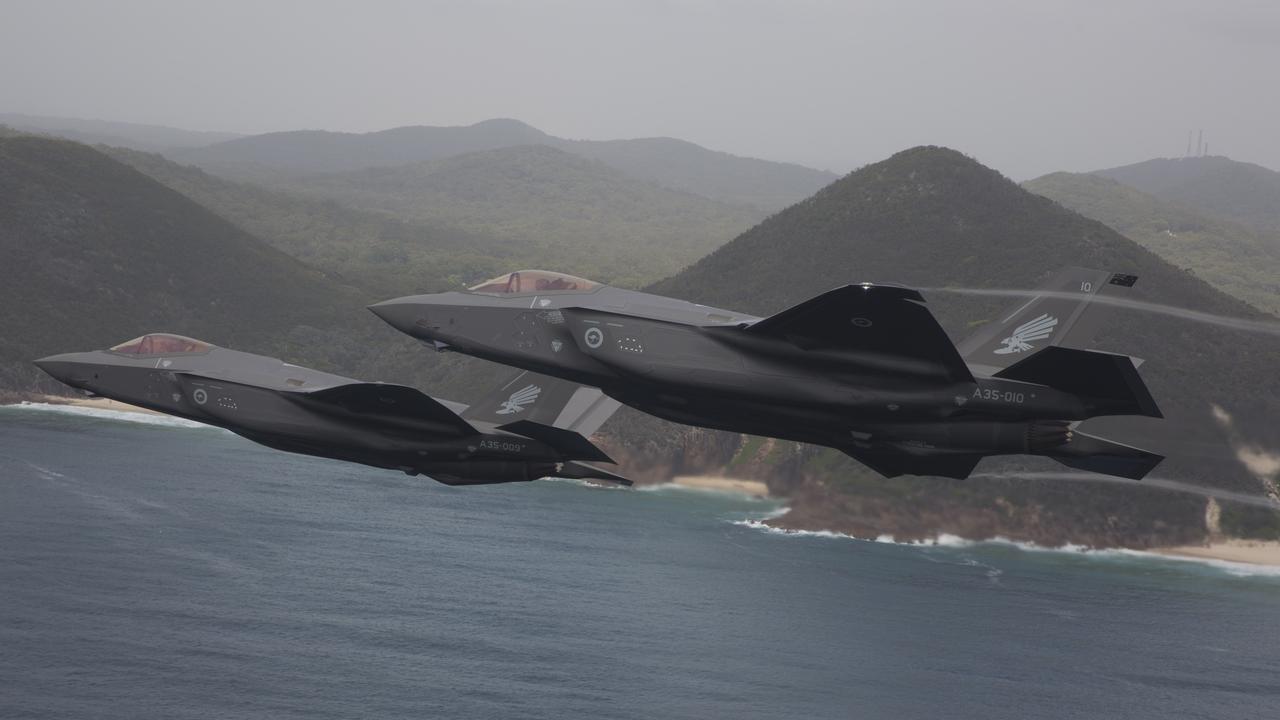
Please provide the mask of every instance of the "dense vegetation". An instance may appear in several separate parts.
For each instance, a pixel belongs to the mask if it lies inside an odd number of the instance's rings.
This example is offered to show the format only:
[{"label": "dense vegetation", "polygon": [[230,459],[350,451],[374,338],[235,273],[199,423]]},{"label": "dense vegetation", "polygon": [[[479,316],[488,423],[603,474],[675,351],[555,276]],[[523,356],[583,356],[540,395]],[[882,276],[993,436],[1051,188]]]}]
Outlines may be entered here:
[{"label": "dense vegetation", "polygon": [[464,372],[456,359],[444,362],[365,312],[370,293],[341,283],[283,253],[175,191],[87,146],[63,140],[21,136],[0,139],[0,278],[0,300],[7,309],[0,319],[0,386],[22,389],[57,388],[30,365],[30,360],[52,353],[105,347],[147,332],[172,330],[219,344],[373,379],[417,382],[463,399],[493,376],[487,367],[471,364]]},{"label": "dense vegetation", "polygon": [[1272,314],[1280,314],[1280,238],[1268,238],[1247,227],[1212,217],[1179,204],[1162,200],[1116,181],[1093,174],[1053,173],[1023,184],[1027,190],[1049,198],[1074,211],[1103,223],[1159,255],[1172,264],[1203,278],[1211,284]]},{"label": "dense vegetation", "polygon": [[429,219],[411,221],[376,212],[356,210],[329,199],[301,196],[219,178],[195,167],[179,165],[159,155],[120,148],[104,147],[100,150],[130,165],[294,257],[363,288],[383,300],[389,297],[460,287],[532,262],[518,243],[468,231]]},{"label": "dense vegetation", "polygon": [[1131,165],[1097,171],[1093,173],[1113,179],[1161,199],[1179,203],[1217,217],[1244,225],[1274,240],[1280,241],[1280,173],[1258,165],[1236,161],[1220,156],[1174,159],[1155,159]]},{"label": "dense vegetation", "polygon": [[672,274],[758,220],[758,213],[634,179],[604,165],[544,146],[525,146],[453,157],[435,162],[278,181],[273,189],[217,177],[195,167],[179,165],[160,156],[115,147],[103,150],[191,198],[297,258],[388,296],[460,287],[521,267],[548,267],[623,286],[639,286]]},{"label": "dense vegetation", "polygon": [[288,188],[417,223],[442,223],[508,241],[518,265],[545,266],[623,286],[642,285],[675,272],[725,242],[760,218],[755,212],[634,179],[603,164],[545,146],[520,146],[458,156],[431,162],[312,177],[287,184]]}]

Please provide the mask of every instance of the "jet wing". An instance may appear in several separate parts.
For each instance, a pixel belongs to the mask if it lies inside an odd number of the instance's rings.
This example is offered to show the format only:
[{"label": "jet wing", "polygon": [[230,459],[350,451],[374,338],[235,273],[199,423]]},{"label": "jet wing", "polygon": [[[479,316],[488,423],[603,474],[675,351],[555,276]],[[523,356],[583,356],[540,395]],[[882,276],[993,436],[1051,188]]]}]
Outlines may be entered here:
[{"label": "jet wing", "polygon": [[848,351],[879,356],[892,366],[894,361],[909,360],[917,368],[940,372],[953,381],[972,381],[973,377],[952,343],[930,312],[921,304],[924,300],[918,291],[902,287],[864,284],[843,286],[827,292],[748,326],[744,332],[784,339],[803,349]]},{"label": "jet wing", "polygon": [[351,383],[330,388],[295,394],[319,409],[326,407],[344,410],[352,414],[399,423],[404,421],[433,423],[462,436],[476,434],[477,430],[452,410],[419,390],[407,386],[377,383]]},{"label": "jet wing", "polygon": [[585,463],[570,461],[563,464],[557,473],[558,477],[574,479],[591,479],[608,481],[625,486],[632,486],[632,481],[622,476]]}]

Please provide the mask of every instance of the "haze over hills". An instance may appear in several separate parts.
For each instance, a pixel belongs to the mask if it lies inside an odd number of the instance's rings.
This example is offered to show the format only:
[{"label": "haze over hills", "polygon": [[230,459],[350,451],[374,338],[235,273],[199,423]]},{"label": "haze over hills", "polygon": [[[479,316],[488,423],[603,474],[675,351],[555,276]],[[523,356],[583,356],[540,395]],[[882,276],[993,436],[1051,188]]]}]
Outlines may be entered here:
[{"label": "haze over hills", "polygon": [[181,166],[160,155],[122,148],[102,147],[98,149],[188,197],[281,250],[316,267],[343,278],[379,297],[433,291],[448,287],[458,287],[508,270],[513,265],[531,261],[517,242],[484,235],[427,219],[411,221],[381,213],[357,210],[327,199],[311,198],[220,178],[193,166]]},{"label": "haze over hills", "polygon": [[1270,313],[1280,315],[1280,238],[1267,238],[1248,227],[1207,215],[1180,204],[1163,200],[1106,177],[1090,174],[1054,173],[1022,184],[1029,191],[1049,198],[1072,210],[1103,223],[1154,252],[1176,266],[1186,269],[1217,287]]},{"label": "haze over hills", "polygon": [[78,348],[102,348],[151,330],[178,329],[214,342],[264,347],[297,325],[325,326],[341,322],[344,301],[356,296],[327,280],[322,274],[269,247],[182,196],[78,143],[32,137],[0,138],[0,251],[5,259],[0,297],[8,311],[1,316],[5,373],[15,372],[10,364],[69,349],[65,343],[73,337]]},{"label": "haze over hills", "polygon": [[[832,287],[859,281],[896,282],[924,289],[932,310],[955,340],[996,316],[1010,301],[927,290],[931,288],[1031,288],[1061,266],[1080,265],[1139,275],[1130,297],[1234,317],[1266,318],[1262,313],[1192,277],[1111,229],[1030,192],[957,152],[921,146],[858,170],[806,200],[775,215],[677,275],[652,287],[653,292],[762,315],[774,313]],[[844,528],[860,534],[897,530],[896,535],[955,533],[971,537],[998,534],[1056,544],[1067,541],[1138,543],[1186,539],[1203,525],[1203,501],[1144,491],[1139,487],[972,478],[961,483],[901,478],[886,483],[832,450],[775,454],[779,461],[802,458],[788,473],[769,473],[772,483],[790,476],[795,521],[811,527]],[[1186,322],[1165,315],[1116,309],[1097,339],[1097,348],[1145,357],[1142,373],[1166,415],[1165,427],[1173,453],[1159,473],[1259,492],[1260,480],[1235,461],[1209,409],[1221,405],[1262,447],[1280,447],[1280,432],[1270,420],[1280,411],[1280,339]],[[1230,522],[1251,523],[1249,511],[1232,509]],[[1008,463],[988,460],[978,469],[1008,467]]]},{"label": "haze over hills", "polygon": [[429,162],[305,178],[281,186],[416,222],[437,222],[512,241],[520,258],[620,285],[639,285],[673,273],[754,224],[760,213],[638,180],[599,162],[546,146],[526,145],[468,154]]},{"label": "haze over hills", "polygon": [[1280,173],[1258,165],[1233,160],[1220,156],[1154,159],[1135,164],[1098,171],[1093,173],[1113,179],[1164,200],[1173,201],[1215,216],[1247,226],[1280,242]]},{"label": "haze over hills", "polygon": [[242,136],[234,133],[188,130],[163,126],[89,119],[28,115],[17,113],[0,113],[0,123],[17,130],[66,138],[89,144],[104,144],[150,151],[172,150],[177,148],[196,147],[235,139]]},{"label": "haze over hills", "polygon": [[797,165],[739,157],[669,138],[601,141],[572,140],[554,137],[516,120],[494,119],[463,127],[411,126],[361,134],[314,131],[281,132],[241,138],[204,147],[167,153],[175,161],[196,165],[226,177],[267,183],[304,175],[341,172],[438,160],[463,154],[524,145],[546,145],[603,162],[629,175],[726,203],[751,206],[768,213],[807,196],[837,177],[833,174]]},{"label": "haze over hills", "polygon": [[148,332],[178,332],[237,349],[274,355],[294,362],[374,380],[412,382],[463,399],[492,382],[496,371],[490,366],[461,367],[456,360],[427,352],[371,317],[363,307],[380,296],[344,285],[278,250],[183,195],[88,146],[69,141],[29,136],[0,137],[0,280],[0,302],[9,310],[0,317],[0,387],[11,389],[57,388],[30,364],[31,359],[58,352],[104,348]]}]

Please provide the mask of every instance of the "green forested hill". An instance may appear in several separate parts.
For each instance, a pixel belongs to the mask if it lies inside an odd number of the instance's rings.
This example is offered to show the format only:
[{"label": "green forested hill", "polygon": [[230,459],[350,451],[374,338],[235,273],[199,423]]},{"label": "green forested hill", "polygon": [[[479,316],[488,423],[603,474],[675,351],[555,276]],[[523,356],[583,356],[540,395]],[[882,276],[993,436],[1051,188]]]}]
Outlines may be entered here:
[{"label": "green forested hill", "polygon": [[159,155],[121,148],[101,147],[102,151],[175,190],[290,255],[383,297],[418,293],[459,286],[508,271],[512,266],[525,264],[531,259],[521,255],[519,243],[461,229],[429,219],[409,221],[378,212],[355,210],[332,200],[297,195],[215,177],[196,167],[179,165]]},{"label": "green forested hill", "polygon": [[266,245],[180,195],[82,144],[32,137],[0,139],[0,254],[4,259],[0,294],[3,298],[3,357],[7,364],[67,348],[67,339],[76,338],[79,348],[103,347],[149,330],[172,328],[216,342],[260,347],[297,325],[328,326],[340,321],[354,295],[289,256]]},{"label": "green forested hill", "polygon": [[551,267],[621,285],[639,286],[674,272],[726,241],[760,217],[759,213],[637,180],[599,163],[545,146],[519,146],[424,163],[281,181],[272,189],[216,177],[196,167],[182,166],[157,155],[117,148],[103,150],[188,196],[294,256],[389,296],[457,287],[519,267]]},{"label": "green forested hill", "polygon": [[0,139],[0,296],[0,387],[29,390],[46,381],[29,361],[51,353],[106,347],[146,332],[178,332],[242,350],[272,354],[293,361],[371,379],[417,383],[439,395],[464,399],[493,378],[493,370],[474,366],[462,372],[462,363],[427,352],[372,317],[363,307],[379,296],[341,283],[274,248],[183,195],[83,144],[21,135]]},{"label": "green forested hill", "polygon": [[806,197],[835,178],[834,174],[797,165],[735,156],[671,138],[601,141],[572,140],[554,137],[524,123],[508,119],[494,119],[463,127],[410,126],[363,134],[311,131],[270,133],[169,153],[171,159],[199,166],[226,177],[272,183],[292,177],[426,162],[481,151],[526,145],[546,145],[599,161],[635,178],[731,204],[749,206],[764,214]]},{"label": "green forested hill", "polygon": [[306,178],[288,185],[290,189],[415,222],[442,223],[510,241],[522,263],[550,267],[620,285],[643,284],[673,273],[758,221],[760,213],[638,180],[605,165],[548,146],[534,145],[499,149],[423,163]]},{"label": "green forested hill", "polygon": [[778,210],[811,194],[837,178],[836,174],[790,163],[772,162],[710,150],[689,142],[672,138],[643,138],[639,139],[602,141],[557,140],[551,144],[569,152],[597,160],[625,173],[675,189],[689,192],[730,204],[749,206],[766,213]]},{"label": "green forested hill", "polygon": [[[924,289],[931,310],[956,339],[995,316],[1008,302],[926,290],[930,288],[1030,288],[1067,264],[1095,267],[1141,276],[1131,297],[1235,317],[1266,318],[1260,312],[1216,290],[1107,227],[1032,193],[959,153],[941,148],[918,147],[856,171],[810,198],[766,220],[681,273],[652,287],[653,292],[766,316],[832,287],[858,281],[897,282]],[[865,530],[871,513],[912,513],[933,519],[933,532],[1002,533],[1053,542],[1073,537],[1092,542],[1142,543],[1175,538],[1182,529],[1202,527],[1202,502],[1125,486],[975,479],[957,483],[921,479],[881,481],[832,451],[814,452],[792,478],[801,483],[789,490],[815,515],[842,508],[822,522]],[[1259,492],[1259,481],[1239,464],[1210,413],[1219,404],[1263,447],[1280,447],[1280,373],[1280,338],[1247,334],[1161,315],[1116,309],[1096,342],[1099,348],[1145,357],[1142,373],[1167,416],[1165,450],[1177,451],[1158,472]],[[1006,517],[992,509],[997,497],[1010,508]]]},{"label": "green forested hill", "polygon": [[1280,315],[1280,238],[1264,238],[1250,228],[1203,214],[1186,206],[1162,200],[1109,178],[1091,174],[1053,173],[1022,184],[1029,191],[1049,198],[1074,211],[1103,223],[1159,255],[1174,265],[1188,270],[1217,287],[1270,313]]},{"label": "green forested hill", "polygon": [[1269,238],[1280,241],[1280,173],[1258,165],[1234,160],[1219,155],[1176,159],[1155,159],[1126,166],[1097,171],[1093,174],[1113,179],[1161,199],[1179,203],[1217,217],[1247,226]]}]

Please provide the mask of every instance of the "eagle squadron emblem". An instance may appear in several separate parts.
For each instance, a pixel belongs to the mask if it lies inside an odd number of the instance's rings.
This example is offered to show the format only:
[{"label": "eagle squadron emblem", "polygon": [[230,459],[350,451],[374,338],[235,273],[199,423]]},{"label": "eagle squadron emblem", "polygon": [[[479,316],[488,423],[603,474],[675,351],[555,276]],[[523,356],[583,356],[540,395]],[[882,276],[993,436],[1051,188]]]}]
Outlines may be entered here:
[{"label": "eagle squadron emblem", "polygon": [[1045,339],[1052,335],[1058,323],[1058,318],[1046,314],[1041,315],[1017,327],[1010,336],[1000,341],[1005,345],[994,350],[994,354],[1005,354],[1018,353],[1033,349],[1031,342]]},{"label": "eagle squadron emblem", "polygon": [[507,399],[501,403],[501,407],[496,412],[496,414],[505,415],[522,412],[525,408],[525,406],[533,404],[538,398],[541,392],[541,388],[535,385],[529,385],[515,392]]}]

